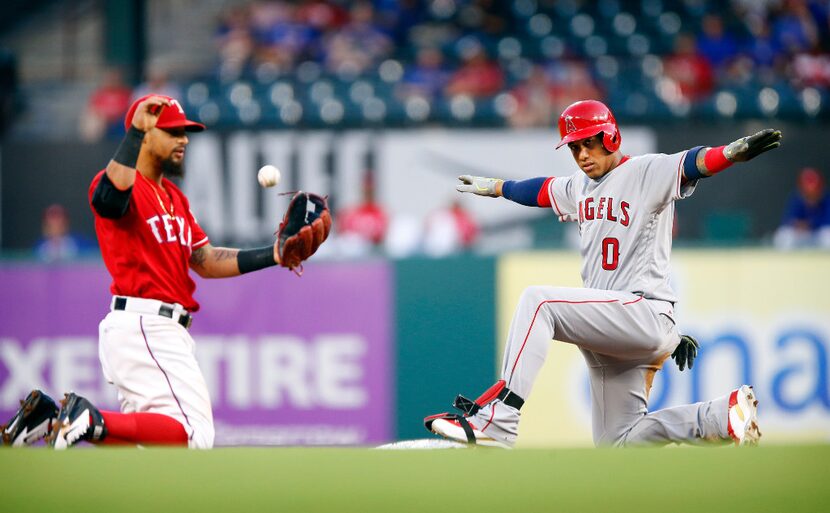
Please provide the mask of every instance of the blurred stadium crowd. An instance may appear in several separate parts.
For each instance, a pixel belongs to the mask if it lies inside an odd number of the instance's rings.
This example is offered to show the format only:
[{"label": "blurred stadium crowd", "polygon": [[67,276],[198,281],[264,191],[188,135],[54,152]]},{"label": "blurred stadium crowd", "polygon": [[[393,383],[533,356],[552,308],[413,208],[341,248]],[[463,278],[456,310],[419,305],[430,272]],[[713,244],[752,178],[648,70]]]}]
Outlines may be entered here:
[{"label": "blurred stadium crowd", "polygon": [[826,90],[830,82],[830,3],[812,0],[703,2],[698,0],[600,0],[592,3],[573,0],[384,0],[354,2],[309,0],[305,1],[255,1],[228,8],[216,28],[218,64],[211,76],[185,84],[186,98],[207,123],[230,125],[271,124],[325,126],[382,123],[386,126],[425,123],[530,126],[545,126],[567,104],[584,97],[604,98],[623,120],[694,116],[706,118],[758,117],[801,118],[827,114]]},{"label": "blurred stadium crowd", "polygon": [[[212,127],[402,127],[438,124],[445,126],[546,126],[567,105],[586,96],[603,100],[628,123],[682,119],[739,119],[773,117],[780,119],[827,118],[830,77],[830,2],[817,0],[735,0],[715,3],[698,0],[384,0],[349,2],[342,0],[258,0],[233,3],[225,8],[216,23],[214,38],[216,62],[213,68],[174,84],[167,83],[167,70],[153,66],[147,73],[148,84],[181,95],[186,108]],[[105,76],[101,95],[91,103],[110,118],[130,101],[116,69]],[[87,128],[92,137],[101,131]]]},{"label": "blurred stadium crowd", "polygon": [[[33,123],[18,112],[17,119],[35,128],[22,132],[25,138],[50,131],[67,137],[53,111],[70,112],[72,81],[89,83],[71,127],[86,142],[121,139],[123,115],[133,100],[151,91],[180,98],[188,113],[214,130],[425,127],[550,127],[563,108],[578,99],[593,98],[605,101],[626,125],[674,122],[717,122],[722,126],[745,120],[793,121],[822,127],[830,117],[830,0],[356,0],[246,0],[158,3],[136,1],[150,10],[179,5],[180,13],[204,4],[204,13],[191,13],[206,34],[191,41],[193,59],[159,57],[159,44],[141,60],[141,77],[107,57],[97,73],[57,80],[56,108]],[[797,234],[777,235],[773,241],[783,248],[817,244],[798,234],[830,229],[830,205],[819,161],[798,179],[787,180],[795,189],[782,217],[782,226],[797,226]],[[2,123],[7,125],[15,110],[14,96],[27,96],[29,112],[48,103],[14,76],[15,56],[4,50],[0,54]],[[375,246],[389,222],[373,194],[365,194],[365,203],[343,212],[343,226],[366,227],[366,239]],[[457,204],[448,209],[460,228],[456,237],[470,247],[479,227]],[[147,40],[156,40],[163,31],[156,18],[145,22]],[[14,0],[9,10],[23,12],[26,2]],[[105,11],[111,4],[93,1],[91,10]],[[163,43],[184,45],[187,39],[173,36]],[[187,60],[200,63],[197,68],[183,66]],[[830,234],[818,239],[830,247]]]}]

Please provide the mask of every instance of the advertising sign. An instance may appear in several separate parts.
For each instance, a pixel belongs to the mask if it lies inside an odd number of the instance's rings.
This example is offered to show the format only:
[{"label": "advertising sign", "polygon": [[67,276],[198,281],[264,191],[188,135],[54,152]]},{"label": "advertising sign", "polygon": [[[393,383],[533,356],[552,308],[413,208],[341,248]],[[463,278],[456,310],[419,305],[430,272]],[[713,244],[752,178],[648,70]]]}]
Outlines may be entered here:
[{"label": "advertising sign", "polygon": [[[823,442],[830,440],[830,381],[828,371],[830,348],[830,299],[826,292],[830,284],[830,255],[820,252],[786,253],[760,250],[702,251],[674,251],[672,283],[680,298],[675,311],[680,331],[697,337],[702,347],[692,370],[680,373],[671,359],[655,377],[649,407],[651,411],[671,406],[709,400],[726,394],[743,383],[753,384],[759,401],[759,420],[764,443]],[[580,354],[574,345],[555,342],[523,411],[518,446],[548,446],[591,445],[591,405],[586,367]],[[529,285],[580,286],[579,256],[575,253],[514,254],[501,260],[498,279],[500,340],[503,345],[516,303],[523,289]],[[500,366],[502,345],[498,346],[498,360]]]},{"label": "advertising sign", "polygon": [[[202,304],[191,329],[200,365],[210,389],[216,426],[216,445],[258,444],[263,445],[364,445],[389,440],[392,427],[391,408],[390,271],[385,263],[309,265],[301,279],[280,268],[231,279],[198,281],[196,298]],[[110,305],[109,276],[102,265],[54,267],[27,265],[3,265],[0,274],[0,419],[8,419],[31,388],[38,387],[57,398],[70,389],[89,398],[103,409],[119,409],[114,388],[104,381],[98,360],[97,330]]]}]

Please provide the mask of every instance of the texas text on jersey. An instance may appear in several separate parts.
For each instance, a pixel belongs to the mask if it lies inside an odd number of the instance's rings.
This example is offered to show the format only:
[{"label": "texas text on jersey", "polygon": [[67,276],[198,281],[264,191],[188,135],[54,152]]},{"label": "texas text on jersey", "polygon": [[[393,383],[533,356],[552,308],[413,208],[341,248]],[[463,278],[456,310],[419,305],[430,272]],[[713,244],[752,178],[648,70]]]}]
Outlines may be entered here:
[{"label": "texas text on jersey", "polygon": [[[170,180],[162,179],[163,190],[137,172],[129,208],[123,218],[109,219],[95,213],[95,227],[105,263],[113,278],[111,289],[112,295],[134,297],[150,297],[169,303],[178,303],[192,313],[200,308],[193,296],[195,284],[189,273],[188,261],[192,251],[205,245],[210,241],[191,212],[187,198]],[[104,172],[100,171],[92,181],[89,191],[90,199]]]}]

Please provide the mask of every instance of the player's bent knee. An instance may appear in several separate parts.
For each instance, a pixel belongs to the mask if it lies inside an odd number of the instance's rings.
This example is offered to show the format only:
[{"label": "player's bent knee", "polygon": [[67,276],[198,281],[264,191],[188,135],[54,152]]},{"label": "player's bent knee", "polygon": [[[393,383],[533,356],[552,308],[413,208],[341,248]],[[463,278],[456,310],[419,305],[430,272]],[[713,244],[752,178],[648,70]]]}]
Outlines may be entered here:
[{"label": "player's bent knee", "polygon": [[565,287],[535,286],[525,288],[520,298],[520,308],[524,310],[536,311],[541,305],[545,305],[546,311],[551,312],[557,311],[562,303],[575,299],[573,292],[575,290]]},{"label": "player's bent knee", "polygon": [[525,303],[529,303],[535,305],[554,298],[556,294],[555,295],[556,288],[545,286],[530,286],[525,289],[521,295],[520,302]]},{"label": "player's bent knee", "polygon": [[213,434],[195,432],[187,444],[190,449],[212,449],[214,440]]}]

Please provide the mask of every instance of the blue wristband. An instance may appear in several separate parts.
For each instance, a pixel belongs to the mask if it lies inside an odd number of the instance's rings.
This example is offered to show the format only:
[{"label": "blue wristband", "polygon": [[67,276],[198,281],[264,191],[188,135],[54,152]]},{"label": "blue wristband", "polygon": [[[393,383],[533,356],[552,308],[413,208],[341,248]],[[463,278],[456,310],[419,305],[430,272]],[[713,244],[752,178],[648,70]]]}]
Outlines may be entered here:
[{"label": "blue wristband", "polygon": [[707,178],[709,175],[701,173],[697,166],[696,161],[698,153],[705,147],[702,146],[699,146],[689,149],[685,157],[684,164],[684,174],[687,180],[691,181],[703,178]]}]

